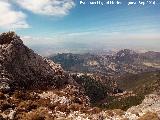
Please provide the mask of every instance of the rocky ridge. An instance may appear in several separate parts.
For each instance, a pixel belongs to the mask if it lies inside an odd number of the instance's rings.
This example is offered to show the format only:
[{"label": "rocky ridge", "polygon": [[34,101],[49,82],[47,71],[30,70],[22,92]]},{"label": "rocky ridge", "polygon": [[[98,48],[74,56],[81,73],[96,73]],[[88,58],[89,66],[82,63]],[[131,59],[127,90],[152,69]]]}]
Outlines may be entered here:
[{"label": "rocky ridge", "polygon": [[1,79],[12,87],[18,87],[26,89],[35,89],[33,88],[39,89],[43,89],[60,87],[70,82],[73,82],[72,78],[67,74],[65,73],[59,64],[55,64],[55,63],[42,57],[24,45],[22,41],[19,36],[17,36],[14,32],[10,32],[8,33],[4,33],[0,35],[0,63],[1,75]]}]

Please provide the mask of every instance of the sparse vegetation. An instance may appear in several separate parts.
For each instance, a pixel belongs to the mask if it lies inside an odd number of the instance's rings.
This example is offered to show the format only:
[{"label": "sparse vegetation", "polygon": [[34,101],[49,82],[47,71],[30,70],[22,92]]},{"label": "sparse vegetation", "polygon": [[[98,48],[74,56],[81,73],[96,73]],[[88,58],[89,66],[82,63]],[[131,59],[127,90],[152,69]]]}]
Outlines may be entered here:
[{"label": "sparse vegetation", "polygon": [[159,118],[156,113],[149,112],[147,113],[138,119],[139,120],[159,120]]},{"label": "sparse vegetation", "polygon": [[137,96],[130,96],[125,98],[119,99],[121,97],[111,97],[111,95],[108,99],[108,104],[104,105],[104,104],[99,105],[99,107],[106,109],[117,109],[126,110],[131,107],[134,106],[135,106],[141,103],[144,98],[144,96],[139,95]]}]

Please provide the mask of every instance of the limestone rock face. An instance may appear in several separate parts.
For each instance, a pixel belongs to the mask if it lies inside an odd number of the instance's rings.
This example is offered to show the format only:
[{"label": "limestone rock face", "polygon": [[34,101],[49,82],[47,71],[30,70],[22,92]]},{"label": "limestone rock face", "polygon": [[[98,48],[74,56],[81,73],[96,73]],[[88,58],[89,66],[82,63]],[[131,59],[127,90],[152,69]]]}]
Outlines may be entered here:
[{"label": "limestone rock face", "polygon": [[2,33],[0,36],[0,82],[3,83],[0,87],[0,88],[4,86],[4,82],[6,86],[8,83],[12,88],[16,88],[35,89],[39,88],[42,89],[60,87],[65,84],[72,81],[70,77],[64,72],[60,65],[56,64],[53,62],[42,57],[24,45],[22,39],[13,32],[10,32],[6,33]]},{"label": "limestone rock face", "polygon": [[141,116],[149,112],[152,112],[157,114],[159,118],[160,116],[160,96],[156,94],[149,94],[149,96],[148,94],[140,105],[134,106],[128,109],[127,112],[131,113],[135,113],[136,112]]}]

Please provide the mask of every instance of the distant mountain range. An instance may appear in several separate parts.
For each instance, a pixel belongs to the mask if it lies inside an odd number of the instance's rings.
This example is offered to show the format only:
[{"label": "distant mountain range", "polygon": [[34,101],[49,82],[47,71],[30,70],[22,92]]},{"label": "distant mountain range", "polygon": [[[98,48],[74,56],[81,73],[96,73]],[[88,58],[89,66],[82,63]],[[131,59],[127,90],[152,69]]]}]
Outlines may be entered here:
[{"label": "distant mountain range", "polygon": [[137,53],[133,51],[128,49],[123,49],[125,50],[121,50],[116,53],[110,55],[106,54],[108,55],[102,54],[104,55],[98,54],[100,55],[94,54],[89,54],[91,53],[85,54],[74,54],[68,53],[62,54],[58,54],[54,56],[52,56],[49,58],[57,63],[61,64],[64,69],[68,71],[77,72],[81,72],[94,73],[98,74],[98,73],[106,75],[117,75],[127,73],[133,73],[133,74],[150,71],[159,70],[160,68],[160,52],[151,52],[151,51],[144,53]]}]

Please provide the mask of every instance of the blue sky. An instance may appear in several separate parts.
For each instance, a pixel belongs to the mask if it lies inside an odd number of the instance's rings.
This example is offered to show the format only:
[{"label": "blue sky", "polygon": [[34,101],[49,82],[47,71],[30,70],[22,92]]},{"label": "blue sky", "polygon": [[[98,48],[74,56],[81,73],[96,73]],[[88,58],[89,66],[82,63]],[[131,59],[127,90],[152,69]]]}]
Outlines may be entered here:
[{"label": "blue sky", "polygon": [[[67,48],[67,45],[74,47],[83,46],[87,48],[106,48],[110,49],[115,48],[132,48],[154,50],[159,50],[160,38],[160,23],[159,25],[160,17],[160,8],[159,1],[155,1],[156,5],[152,4],[148,5],[147,1],[145,6],[139,4],[127,6],[129,1],[119,0],[123,5],[89,5],[89,1],[97,1],[95,0],[81,0],[87,4],[83,5],[80,5],[80,0],[0,0],[0,32],[11,30],[15,30],[24,40],[25,44],[32,46],[53,45]],[[101,0],[104,4],[107,0]],[[132,0],[130,1],[139,2],[136,0]]]}]

